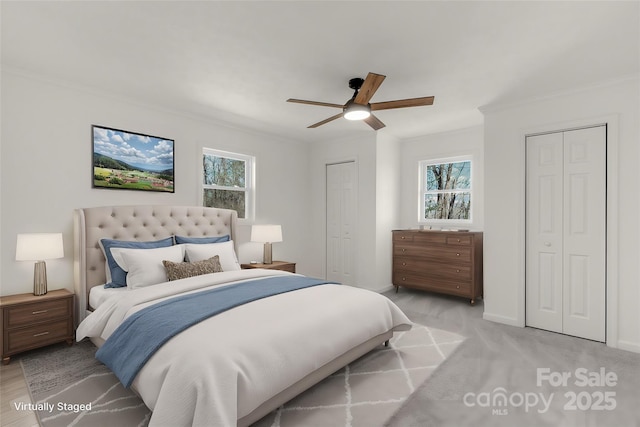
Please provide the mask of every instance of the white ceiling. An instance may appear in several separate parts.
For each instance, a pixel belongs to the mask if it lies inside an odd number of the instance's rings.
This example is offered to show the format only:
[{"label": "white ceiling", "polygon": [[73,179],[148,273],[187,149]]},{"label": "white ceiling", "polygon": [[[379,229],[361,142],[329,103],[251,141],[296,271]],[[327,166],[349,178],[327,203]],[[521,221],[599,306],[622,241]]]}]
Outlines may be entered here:
[{"label": "white ceiling", "polygon": [[3,67],[46,76],[189,113],[216,118],[304,142],[375,132],[363,123],[337,120],[313,130],[305,127],[339,112],[331,108],[285,103],[289,97],[343,104],[352,95],[347,80],[364,76],[370,71],[388,76],[371,102],[435,95],[434,106],[381,111],[376,115],[388,126],[380,131],[405,138],[482,124],[478,106],[507,103],[640,73],[640,10],[638,1],[498,2],[375,1],[187,2],[170,1],[106,2],[20,2],[0,1]]}]

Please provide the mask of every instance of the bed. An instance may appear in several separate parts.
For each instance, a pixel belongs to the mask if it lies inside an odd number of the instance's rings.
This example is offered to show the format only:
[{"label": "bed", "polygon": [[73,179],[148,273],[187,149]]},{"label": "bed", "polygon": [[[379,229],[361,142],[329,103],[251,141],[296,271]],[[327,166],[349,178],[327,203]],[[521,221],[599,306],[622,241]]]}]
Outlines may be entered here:
[{"label": "bed", "polygon": [[[358,288],[319,281],[301,288],[258,299],[234,307],[194,324],[171,338],[151,354],[145,364],[131,376],[131,387],[152,411],[150,425],[250,425],[337,370],[389,340],[394,331],[411,329],[411,322],[392,302],[382,295]],[[74,210],[75,247],[75,288],[77,299],[77,339],[90,338],[104,354],[117,339],[142,346],[156,330],[136,332],[133,339],[117,336],[122,325],[150,308],[162,313],[168,300],[204,301],[210,293],[214,301],[225,301],[234,288],[254,288],[259,292],[267,292],[265,283],[281,286],[284,282],[314,281],[301,275],[273,270],[255,269],[243,270],[228,257],[235,257],[237,226],[236,211],[203,207],[146,205],[95,207]],[[194,254],[212,255],[211,248],[221,248],[207,262],[219,261],[222,271],[156,283],[137,287],[129,285],[154,274],[136,274],[135,266],[128,262],[127,287],[104,290],[114,270],[109,267],[101,246],[103,239],[132,242],[163,241],[180,235],[186,244],[177,245],[192,265],[201,261],[194,258]],[[111,250],[126,261],[133,254],[147,261],[149,254],[177,253],[174,247]],[[226,251],[230,246],[234,249],[231,256]]]}]

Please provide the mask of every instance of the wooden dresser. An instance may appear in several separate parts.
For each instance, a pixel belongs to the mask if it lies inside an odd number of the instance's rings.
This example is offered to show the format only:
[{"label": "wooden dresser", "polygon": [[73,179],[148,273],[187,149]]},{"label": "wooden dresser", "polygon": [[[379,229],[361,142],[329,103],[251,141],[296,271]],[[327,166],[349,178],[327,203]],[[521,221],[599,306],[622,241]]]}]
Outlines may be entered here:
[{"label": "wooden dresser", "polygon": [[10,356],[17,353],[55,343],[65,341],[70,345],[73,343],[74,333],[73,313],[74,309],[74,294],[65,289],[49,291],[46,295],[36,296],[30,293],[6,296],[0,297],[0,327],[2,331],[2,363],[7,365],[10,361]]},{"label": "wooden dresser", "polygon": [[469,298],[472,305],[483,293],[483,262],[482,258],[483,236],[482,232],[435,231],[429,230],[393,230],[393,276],[392,281],[397,291],[400,286]]}]

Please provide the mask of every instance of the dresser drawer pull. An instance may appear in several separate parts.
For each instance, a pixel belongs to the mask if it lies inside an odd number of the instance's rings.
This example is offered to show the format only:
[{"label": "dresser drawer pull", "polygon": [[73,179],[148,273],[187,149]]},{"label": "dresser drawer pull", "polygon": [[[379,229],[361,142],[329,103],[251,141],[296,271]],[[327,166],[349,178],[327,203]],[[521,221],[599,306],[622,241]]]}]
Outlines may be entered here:
[{"label": "dresser drawer pull", "polygon": [[458,285],[456,285],[456,289],[460,289],[460,286]]},{"label": "dresser drawer pull", "polygon": [[406,262],[403,262],[402,265],[405,266],[407,265]]},{"label": "dresser drawer pull", "polygon": [[37,337],[47,335],[50,333],[47,331],[46,332],[38,333],[33,335],[33,337]]},{"label": "dresser drawer pull", "polygon": [[404,248],[403,247],[402,252],[406,252],[406,249]]},{"label": "dresser drawer pull", "polygon": [[404,277],[403,276],[402,281],[406,281],[406,278]]},{"label": "dresser drawer pull", "polygon": [[49,311],[47,310],[41,310],[37,311],[33,311],[32,314],[33,315],[41,314],[46,313]]},{"label": "dresser drawer pull", "polygon": [[460,253],[456,253],[456,256],[460,256]]},{"label": "dresser drawer pull", "polygon": [[401,240],[402,238],[404,241],[405,237],[406,236],[401,236]]},{"label": "dresser drawer pull", "polygon": [[458,269],[456,269],[456,273],[460,273],[460,270]]}]

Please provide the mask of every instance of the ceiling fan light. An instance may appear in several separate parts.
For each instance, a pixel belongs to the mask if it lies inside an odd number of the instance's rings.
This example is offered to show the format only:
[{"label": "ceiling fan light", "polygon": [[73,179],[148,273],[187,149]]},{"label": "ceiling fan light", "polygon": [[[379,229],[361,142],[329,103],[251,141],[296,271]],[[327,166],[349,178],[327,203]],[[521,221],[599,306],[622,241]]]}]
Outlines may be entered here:
[{"label": "ceiling fan light", "polygon": [[343,117],[348,120],[362,120],[367,118],[371,115],[371,111],[369,105],[364,105],[356,104],[352,103],[345,108],[344,112]]}]

